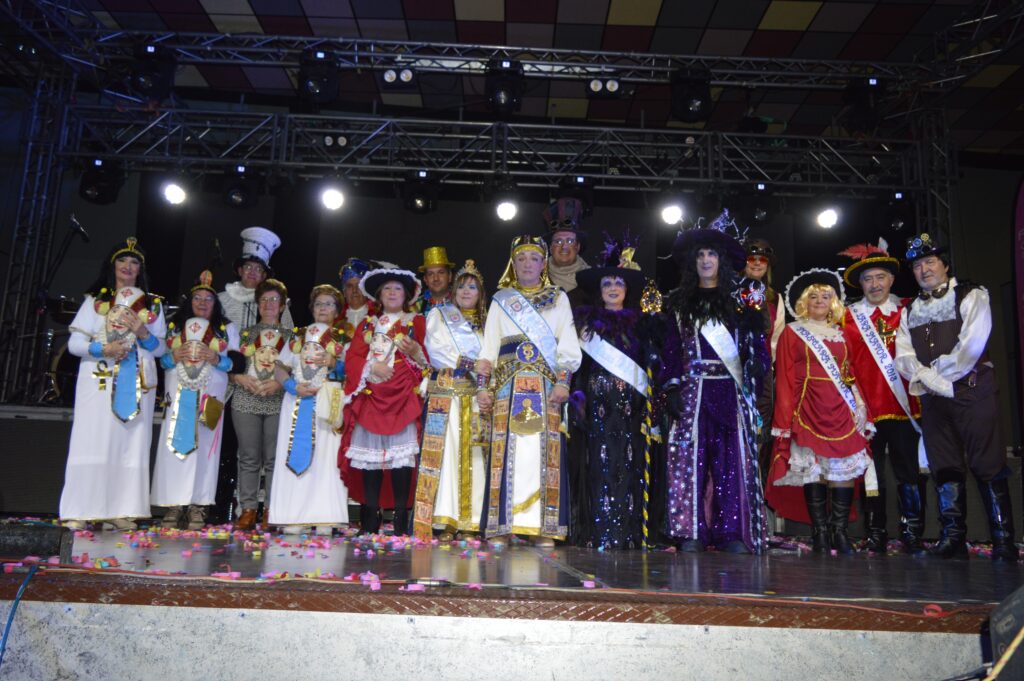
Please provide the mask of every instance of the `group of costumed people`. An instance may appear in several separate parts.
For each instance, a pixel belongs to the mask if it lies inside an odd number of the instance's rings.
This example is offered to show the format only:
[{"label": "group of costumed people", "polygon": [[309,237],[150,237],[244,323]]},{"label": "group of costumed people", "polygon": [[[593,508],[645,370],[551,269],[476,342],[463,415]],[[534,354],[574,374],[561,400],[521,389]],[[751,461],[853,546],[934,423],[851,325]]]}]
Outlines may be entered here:
[{"label": "group of costumed people", "polygon": [[[514,237],[496,292],[488,302],[485,279],[473,260],[451,263],[443,246],[426,248],[419,274],[387,262],[350,258],[340,270],[341,288],[321,283],[309,294],[310,325],[293,328],[287,287],[273,276],[269,259],[282,242],[269,230],[256,226],[242,231],[243,255],[234,265],[239,279],[218,293],[210,273],[203,271],[166,324],[163,299],[148,292],[144,252],[134,238],[114,248],[72,323],[69,351],[82,358],[60,518],[70,528],[98,522],[125,531],[160,505],[163,527],[201,529],[216,491],[226,403],[238,438],[238,528],[328,533],[349,526],[349,503],[358,503],[360,531],[379,534],[389,508],[396,533],[443,541],[477,535],[499,545],[517,535],[545,548],[560,540],[604,550],[674,544],[681,550],[762,553],[769,547],[769,512],[810,525],[813,552],[847,554],[856,550],[847,530],[861,498],[869,551],[886,552],[886,460],[895,474],[902,551],[922,555],[929,476],[935,491],[942,528],[930,553],[944,557],[966,556],[966,477],[973,474],[987,512],[995,560],[1017,560],[1005,453],[997,438],[995,373],[986,351],[992,316],[986,290],[951,277],[946,250],[925,234],[909,239],[905,256],[921,291],[913,300],[890,293],[901,263],[882,242],[844,250],[854,261],[841,273],[817,267],[799,274],[780,293],[771,285],[772,247],[764,239],[747,239],[728,213],[680,231],[672,248],[680,284],[663,296],[638,267],[634,240],[606,238],[592,265],[581,256],[587,245],[580,201],[563,197],[544,210],[545,235]],[[152,477],[149,469],[152,423],[158,393],[165,407]],[[846,286],[863,289],[864,298],[846,306]]]}]

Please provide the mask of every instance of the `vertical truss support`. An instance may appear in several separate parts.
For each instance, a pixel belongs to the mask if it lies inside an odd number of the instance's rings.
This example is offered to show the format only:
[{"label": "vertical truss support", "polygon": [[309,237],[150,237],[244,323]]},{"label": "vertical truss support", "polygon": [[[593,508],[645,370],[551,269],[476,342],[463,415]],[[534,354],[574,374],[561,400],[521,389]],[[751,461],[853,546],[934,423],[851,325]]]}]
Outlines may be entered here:
[{"label": "vertical truss support", "polygon": [[23,130],[22,146],[25,151],[21,181],[10,237],[10,242],[0,310],[0,402],[30,401],[33,382],[41,376],[40,363],[45,321],[39,314],[43,285],[46,280],[62,172],[58,154],[62,146],[64,125],[64,107],[73,89],[73,80],[65,71],[42,75],[37,81]]},{"label": "vertical truss support", "polygon": [[917,233],[926,232],[938,238],[940,242],[949,246],[951,259],[955,258],[951,241],[955,197],[953,191],[957,182],[958,170],[955,150],[950,142],[949,133],[942,110],[933,109],[922,112],[915,125],[914,135],[920,146],[918,156],[920,165],[918,176],[923,188],[923,195],[917,198],[915,204]]}]

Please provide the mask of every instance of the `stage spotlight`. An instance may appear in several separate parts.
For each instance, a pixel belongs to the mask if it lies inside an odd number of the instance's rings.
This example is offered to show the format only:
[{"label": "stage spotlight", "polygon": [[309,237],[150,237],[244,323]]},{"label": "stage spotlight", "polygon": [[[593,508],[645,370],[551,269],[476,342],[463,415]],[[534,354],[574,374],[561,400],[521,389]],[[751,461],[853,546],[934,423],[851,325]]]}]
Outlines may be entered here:
[{"label": "stage spotlight", "polygon": [[321,202],[324,208],[331,211],[337,211],[342,207],[345,201],[345,197],[342,190],[339,186],[331,185],[324,188],[320,195]]},{"label": "stage spotlight", "polygon": [[583,206],[583,215],[586,217],[592,214],[594,203],[594,188],[593,181],[587,176],[580,174],[574,174],[563,177],[560,181],[557,194],[555,198],[567,197],[579,199]]},{"label": "stage spotlight", "polygon": [[147,44],[136,48],[134,54],[135,58],[130,68],[130,75],[129,88],[134,92],[150,101],[162,101],[169,96],[174,85],[174,79],[176,67],[176,60],[174,54],[157,45]]},{"label": "stage spotlight", "polygon": [[116,164],[95,158],[85,170],[82,175],[79,187],[79,195],[87,201],[100,205],[105,205],[115,202],[124,183],[125,179],[123,168]]},{"label": "stage spotlight", "polygon": [[496,204],[496,215],[502,220],[507,222],[515,218],[518,212],[518,205],[516,201],[510,198],[501,198]]},{"label": "stage spotlight", "polygon": [[396,64],[379,72],[383,84],[389,88],[398,88],[414,86],[415,72],[409,67]]},{"label": "stage spotlight", "polygon": [[710,87],[710,73],[703,69],[679,69],[673,73],[671,85],[671,111],[673,116],[680,121],[693,123],[708,120],[711,113],[712,103]]},{"label": "stage spotlight", "polygon": [[416,170],[408,176],[402,186],[403,202],[406,209],[419,213],[428,213],[436,208],[438,188],[431,175],[427,170]]},{"label": "stage spotlight", "polygon": [[222,190],[224,201],[233,208],[247,208],[257,203],[261,189],[259,178],[243,165],[237,165],[234,170],[225,174]]},{"label": "stage spotlight", "polygon": [[183,183],[179,180],[172,180],[162,184],[161,192],[164,199],[169,203],[173,205],[179,205],[183,203],[187,200],[187,192]]},{"label": "stage spotlight", "polygon": [[620,81],[616,78],[601,77],[592,79],[588,82],[587,93],[588,97],[610,99],[622,96],[622,91]]},{"label": "stage spotlight", "polygon": [[488,62],[485,85],[485,90],[489,106],[492,112],[499,116],[507,116],[519,110],[524,87],[524,72],[522,64],[517,61],[505,59],[493,59]]},{"label": "stage spotlight", "polygon": [[331,52],[317,49],[305,50],[300,59],[300,65],[298,75],[298,90],[301,97],[307,101],[317,104],[322,104],[332,102],[338,97],[341,77],[336,58]]},{"label": "stage spotlight", "polygon": [[669,225],[675,225],[681,222],[684,215],[684,211],[682,205],[678,203],[672,203],[662,207],[660,215],[663,222]]},{"label": "stage spotlight", "polygon": [[824,229],[832,229],[838,222],[839,215],[836,209],[828,208],[818,213],[816,220],[818,226]]}]

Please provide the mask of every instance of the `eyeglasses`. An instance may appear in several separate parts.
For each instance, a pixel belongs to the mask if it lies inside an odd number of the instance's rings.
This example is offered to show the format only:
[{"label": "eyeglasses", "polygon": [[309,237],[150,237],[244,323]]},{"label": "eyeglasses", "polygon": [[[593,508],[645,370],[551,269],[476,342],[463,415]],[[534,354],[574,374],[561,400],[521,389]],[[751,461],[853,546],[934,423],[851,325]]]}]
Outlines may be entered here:
[{"label": "eyeglasses", "polygon": [[260,298],[259,303],[262,304],[274,304],[282,302],[282,298],[278,296],[265,296]]},{"label": "eyeglasses", "polygon": [[248,262],[241,266],[242,271],[247,272],[263,272],[264,270],[263,266],[258,263]]},{"label": "eyeglasses", "polygon": [[577,244],[578,240],[572,236],[568,238],[557,238],[552,241],[552,245],[556,247],[565,246],[572,246]]},{"label": "eyeglasses", "polygon": [[336,303],[333,301],[321,301],[313,303],[313,308],[332,308],[330,307],[336,308]]},{"label": "eyeglasses", "polygon": [[748,256],[746,260],[748,264],[763,264],[767,265],[769,263],[769,259],[765,256],[761,256],[751,255],[753,256]]}]

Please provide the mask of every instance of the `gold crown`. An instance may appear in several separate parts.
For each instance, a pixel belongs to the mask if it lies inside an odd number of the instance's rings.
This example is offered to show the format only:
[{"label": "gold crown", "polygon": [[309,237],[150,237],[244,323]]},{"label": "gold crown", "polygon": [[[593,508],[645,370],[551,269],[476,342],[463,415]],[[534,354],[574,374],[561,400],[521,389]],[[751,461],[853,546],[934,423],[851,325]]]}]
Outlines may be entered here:
[{"label": "gold crown", "polygon": [[470,275],[476,277],[482,284],[484,280],[482,273],[477,268],[473,259],[467,259],[462,267],[456,272],[454,280],[457,280],[464,275]]}]

